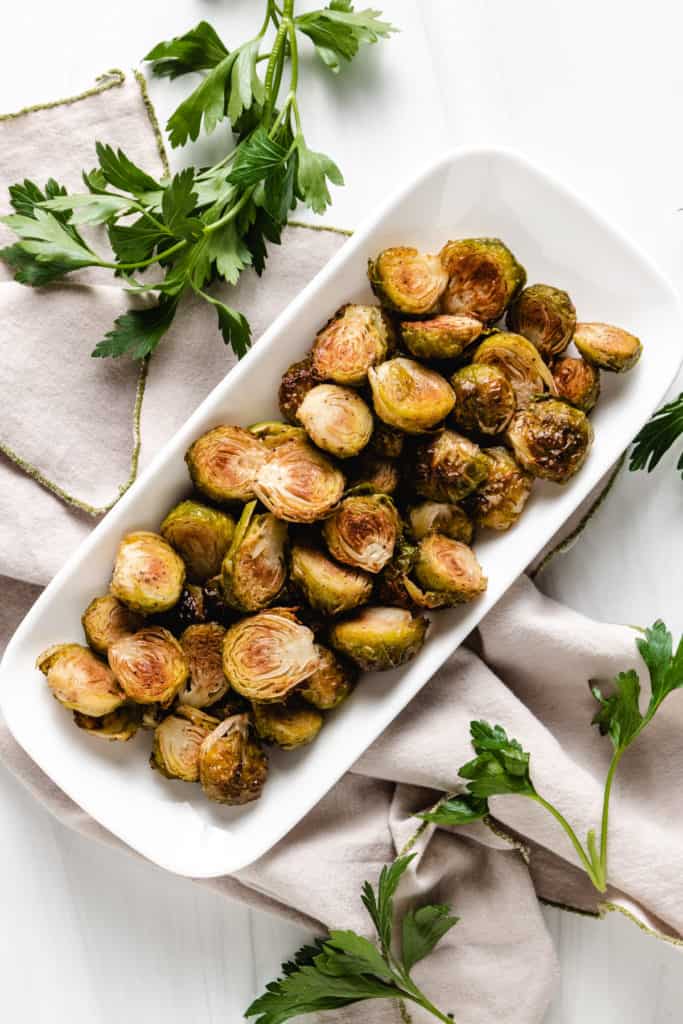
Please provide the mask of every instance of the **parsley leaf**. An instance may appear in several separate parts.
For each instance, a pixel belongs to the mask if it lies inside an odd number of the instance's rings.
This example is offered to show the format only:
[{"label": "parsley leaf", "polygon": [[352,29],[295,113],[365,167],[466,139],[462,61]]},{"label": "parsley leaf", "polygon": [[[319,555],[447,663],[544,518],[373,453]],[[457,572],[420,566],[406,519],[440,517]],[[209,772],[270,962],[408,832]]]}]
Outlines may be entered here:
[{"label": "parsley leaf", "polygon": [[232,170],[229,175],[228,180],[233,184],[246,187],[256,184],[267,177],[270,173],[284,165],[287,154],[287,148],[282,144],[269,136],[264,127],[260,125],[250,137],[238,147]]},{"label": "parsley leaf", "polygon": [[320,58],[335,74],[340,70],[340,60],[351,61],[357,54],[361,44],[377,42],[381,38],[387,38],[396,30],[390,23],[379,20],[380,11],[371,9],[355,12],[351,3],[341,0],[333,0],[327,8],[298,16],[295,20],[296,28],[311,39]]},{"label": "parsley leaf", "polygon": [[380,875],[377,892],[373,888],[368,881],[364,883],[361,899],[374,924],[381,943],[386,948],[390,946],[393,915],[393,899],[399,883],[402,876],[413,859],[415,855],[408,855],[396,859],[391,865],[383,867]]},{"label": "parsley leaf", "polygon": [[41,207],[52,212],[70,212],[69,223],[76,225],[82,225],[89,224],[93,225],[105,223],[115,217],[129,213],[131,209],[130,200],[124,197],[102,194],[77,194],[60,196],[43,202]]},{"label": "parsley leaf", "polygon": [[188,168],[174,176],[170,183],[164,190],[162,200],[162,213],[166,226],[171,234],[177,237],[198,237],[201,232],[202,226],[198,218],[191,216],[196,204],[196,194],[193,189],[194,181],[194,172],[192,168]]},{"label": "parsley leaf", "polygon": [[296,141],[298,160],[297,187],[303,200],[316,214],[323,214],[332,200],[327,185],[327,179],[337,186],[342,186],[344,182],[343,176],[332,160],[323,154],[314,152],[308,148],[302,135],[298,135]]},{"label": "parsley leaf", "polygon": [[642,727],[643,719],[639,709],[640,685],[638,674],[633,670],[618,674],[615,680],[615,691],[610,697],[604,697],[599,687],[594,685],[591,689],[593,695],[600,705],[599,709],[594,716],[592,723],[598,726],[601,734],[610,736],[616,750],[623,750],[631,743]]},{"label": "parsley leaf", "polygon": [[[635,438],[630,457],[629,466],[630,471],[646,470],[652,472],[665,454],[683,433],[683,392],[677,398],[660,408],[643,427]],[[683,453],[676,464],[683,477]]]},{"label": "parsley leaf", "polygon": [[473,747],[478,756],[460,769],[459,774],[464,778],[469,780],[468,790],[474,797],[487,798],[494,795],[514,793],[525,795],[535,793],[529,774],[529,764],[530,756],[515,739],[509,739],[504,729],[498,725],[491,727],[488,723],[481,721],[473,721],[470,727]]},{"label": "parsley leaf", "polygon": [[138,310],[130,310],[118,317],[113,327],[98,344],[92,354],[95,357],[128,355],[135,359],[141,359],[152,353],[169,328],[175,315],[177,302],[162,295],[157,305]]},{"label": "parsley leaf", "polygon": [[113,187],[136,195],[151,191],[159,190],[161,186],[153,177],[133,163],[120,148],[115,151],[111,146],[97,141],[95,146],[101,173],[105,180]]},{"label": "parsley leaf", "polygon": [[108,231],[109,240],[118,260],[122,263],[130,263],[143,262],[150,258],[157,247],[168,237],[167,233],[148,220],[144,215],[129,224],[125,225],[117,224],[110,225]]},{"label": "parsley leaf", "polygon": [[211,69],[217,65],[229,52],[211,25],[205,21],[201,21],[197,26],[183,35],[158,44],[145,56],[144,60],[151,62],[153,74],[161,77],[165,76],[174,79],[188,73]]},{"label": "parsley leaf", "polygon": [[488,802],[485,798],[477,797],[466,793],[452,796],[442,801],[435,810],[419,815],[423,820],[443,825],[458,826],[469,824],[484,818],[489,814]]},{"label": "parsley leaf", "polygon": [[53,257],[49,263],[42,262],[24,250],[19,243],[0,249],[0,258],[14,270],[14,279],[19,283],[36,287],[43,286],[61,278],[76,268],[71,261],[61,261]]},{"label": "parsley leaf", "polygon": [[219,122],[225,118],[230,79],[239,51],[233,51],[212,68],[200,84],[169,118],[166,127],[171,145],[177,147],[185,144],[189,140],[197,140],[203,123],[205,134],[211,134]]},{"label": "parsley leaf", "polygon": [[459,918],[450,914],[450,907],[443,905],[432,905],[408,911],[402,920],[402,961],[406,971],[410,972],[415,964],[429,955],[444,935],[459,922]]}]

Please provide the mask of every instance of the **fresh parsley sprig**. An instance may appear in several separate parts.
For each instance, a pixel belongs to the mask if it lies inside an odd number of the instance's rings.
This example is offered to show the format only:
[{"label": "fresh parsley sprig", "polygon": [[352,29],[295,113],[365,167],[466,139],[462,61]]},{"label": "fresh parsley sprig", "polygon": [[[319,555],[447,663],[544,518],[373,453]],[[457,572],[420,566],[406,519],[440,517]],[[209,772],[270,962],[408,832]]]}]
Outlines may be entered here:
[{"label": "fresh parsley sprig", "polygon": [[467,792],[447,799],[433,811],[422,816],[425,820],[451,826],[465,825],[489,815],[488,798],[495,795],[514,794],[526,797],[540,804],[557,820],[568,836],[593,885],[602,894],[607,888],[607,858],[610,798],[616,770],[623,755],[653,718],[666,696],[683,685],[683,636],[674,652],[672,637],[663,622],[658,620],[635,642],[650,674],[650,698],[645,712],[640,711],[640,679],[635,669],[617,674],[612,692],[606,697],[597,685],[590,687],[599,707],[592,721],[603,735],[610,735],[614,750],[605,781],[599,844],[594,829],[589,830],[584,846],[562,813],[538,792],[530,776],[530,754],[499,725],[494,726],[482,721],[473,721],[470,726],[472,743],[477,756],[459,770],[460,776],[467,780]]},{"label": "fresh parsley sprig", "polygon": [[446,1024],[453,1024],[453,1016],[439,1011],[411,979],[412,967],[432,952],[441,939],[458,921],[445,905],[430,905],[407,911],[397,928],[394,923],[394,897],[401,878],[415,855],[400,857],[382,870],[376,891],[367,881],[363,888],[361,899],[374,925],[378,939],[378,945],[352,931],[332,931],[327,937],[301,949],[290,962],[283,965],[283,977],[267,985],[267,991],[254,1001],[244,1015],[255,1018],[255,1024],[279,1024],[308,1013],[340,1008],[371,999],[388,999],[413,1002]]},{"label": "fresh parsley sprig", "polygon": [[[395,29],[373,9],[356,12],[350,0],[331,0],[326,8],[296,16],[294,0],[266,0],[262,25],[255,35],[231,51],[205,20],[186,34],[158,44],[145,57],[157,75],[175,78],[199,71],[203,79],[170,117],[167,126],[171,146],[181,146],[227,121],[233,142],[224,158],[209,168],[189,168],[169,178],[158,179],[136,165],[124,152],[97,142],[98,167],[82,174],[86,192],[70,193],[51,178],[43,190],[29,179],[10,188],[10,201],[14,212],[0,219],[16,233],[18,242],[0,251],[0,257],[13,268],[16,280],[26,285],[43,286],[85,266],[112,269],[133,293],[156,295],[156,304],[123,313],[92,355],[145,357],[155,349],[170,326],[183,297],[194,294],[214,307],[224,341],[241,357],[250,345],[250,327],[244,316],[213,295],[212,286],[221,281],[234,285],[247,266],[262,274],[267,259],[267,243],[278,244],[290,211],[301,202],[320,215],[331,202],[329,184],[343,185],[343,176],[331,158],[308,147],[298,102],[300,37],[308,36],[323,64],[337,73],[342,61],[352,61],[361,46],[388,37]],[[81,232],[81,228],[104,224],[115,259],[97,252]],[[154,281],[144,276],[151,266],[158,268]]]},{"label": "fresh parsley sprig", "polygon": [[[683,392],[676,398],[657,410],[637,435],[630,455],[629,468],[632,471],[646,470],[651,473],[659,463],[664,455],[683,434]],[[683,452],[677,463],[677,468],[683,477]]]}]

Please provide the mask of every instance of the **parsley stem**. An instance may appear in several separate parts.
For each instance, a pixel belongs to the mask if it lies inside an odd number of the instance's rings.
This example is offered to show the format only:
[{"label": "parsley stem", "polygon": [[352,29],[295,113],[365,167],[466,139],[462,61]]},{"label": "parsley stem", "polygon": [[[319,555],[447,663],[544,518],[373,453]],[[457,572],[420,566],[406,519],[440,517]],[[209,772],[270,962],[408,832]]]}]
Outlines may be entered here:
[{"label": "parsley stem", "polygon": [[600,857],[600,862],[603,888],[602,891],[606,888],[607,872],[607,851],[609,816],[609,809],[612,786],[617,766],[624,752],[625,748],[616,749],[609,766],[605,784],[601,824]]},{"label": "parsley stem", "polygon": [[604,891],[604,884],[597,875],[590,860],[587,856],[581,843],[570,824],[556,808],[537,793],[528,794],[528,798],[534,800],[544,807],[558,822],[567,834],[583,866],[590,878],[594,886],[600,891]]},{"label": "parsley stem", "polygon": [[183,239],[168,249],[149,258],[143,261],[131,263],[115,263],[98,261],[97,265],[104,268],[116,270],[130,270],[141,269],[162,260],[183,248],[188,244],[187,240]]},{"label": "parsley stem", "polygon": [[203,233],[206,235],[210,234],[226,224],[234,218],[251,198],[254,188],[252,187],[246,189],[240,198],[230,210],[220,218],[203,229]]},{"label": "parsley stem", "polygon": [[439,1020],[447,1024],[455,1024],[454,1018],[443,1013],[422,994],[420,994],[420,997],[413,1000],[416,1004],[420,1006]]}]

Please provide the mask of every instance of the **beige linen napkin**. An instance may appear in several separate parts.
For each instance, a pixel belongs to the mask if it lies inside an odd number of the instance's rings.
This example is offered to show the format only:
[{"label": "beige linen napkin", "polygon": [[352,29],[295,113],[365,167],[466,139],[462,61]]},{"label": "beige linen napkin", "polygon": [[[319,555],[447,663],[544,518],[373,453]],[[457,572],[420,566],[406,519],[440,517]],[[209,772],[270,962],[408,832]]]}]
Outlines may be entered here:
[{"label": "beige linen napkin", "polygon": [[[461,648],[329,795],[270,853],[238,875],[202,883],[253,906],[282,913],[317,930],[332,927],[367,928],[358,897],[363,880],[375,880],[382,865],[408,847],[417,853],[400,899],[449,902],[463,920],[416,973],[438,1005],[453,1012],[460,1024],[531,1024],[542,1019],[554,986],[556,965],[533,889],[548,900],[595,912],[600,909],[564,835],[539,808],[512,796],[492,802],[500,827],[475,826],[457,831],[421,829],[415,815],[457,784],[457,768],[470,757],[468,722],[481,717],[501,723],[533,752],[533,776],[544,795],[564,809],[583,834],[596,820],[610,744],[587,726],[593,710],[587,682],[639,663],[630,629],[593,622],[541,596],[524,577],[485,619],[478,637],[479,653]],[[232,358],[216,336],[213,318],[203,307],[186,307],[143,377],[135,366],[88,360],[87,354],[125,300],[117,287],[95,275],[36,293],[6,280],[0,282],[0,308],[3,315],[0,444],[9,457],[0,459],[0,650],[44,584],[92,525],[95,513],[114,499],[138,462],[144,463],[231,366]],[[674,804],[683,782],[683,759],[676,739],[683,725],[683,700],[675,694],[641,746],[624,759],[614,797],[610,874],[616,887],[603,903],[630,909],[652,928],[674,938],[683,934],[683,889],[678,881],[681,835]],[[58,173],[67,184],[76,184],[76,168],[89,165],[94,136],[122,145],[146,166],[161,170],[161,158],[139,82],[118,76],[78,100],[0,122],[0,196],[17,177]],[[281,249],[273,249],[266,287],[246,275],[233,301],[249,315],[257,335],[344,242],[338,233],[291,227]],[[18,747],[0,721],[0,758],[63,823],[111,845],[122,845],[56,788]],[[330,1015],[333,1020],[386,1024],[404,1020],[396,1006],[379,1004]],[[56,146],[45,156],[43,138],[70,138],[68,153]],[[653,805],[652,777],[667,774]]]}]

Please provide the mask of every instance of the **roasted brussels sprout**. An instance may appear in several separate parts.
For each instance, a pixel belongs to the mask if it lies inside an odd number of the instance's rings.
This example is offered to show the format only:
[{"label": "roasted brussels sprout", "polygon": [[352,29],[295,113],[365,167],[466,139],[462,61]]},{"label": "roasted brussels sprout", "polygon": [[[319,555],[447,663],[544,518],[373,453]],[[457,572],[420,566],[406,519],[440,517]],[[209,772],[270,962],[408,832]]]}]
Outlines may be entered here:
[{"label": "roasted brussels sprout", "polygon": [[468,509],[478,526],[501,531],[509,529],[520,517],[530,493],[533,481],[533,477],[519,465],[510,453],[504,447],[494,447],[486,450],[486,457],[489,463],[489,472],[486,480],[467,500]]},{"label": "roasted brussels sprout", "polygon": [[510,382],[514,391],[517,409],[523,409],[537,396],[543,393],[546,389],[553,395],[555,391],[555,385],[549,369],[543,361],[536,347],[523,336],[507,332],[498,332],[480,344],[473,355],[473,363],[495,366],[503,372]]},{"label": "roasted brussels sprout", "polygon": [[467,545],[437,533],[427,535],[418,543],[413,572],[418,587],[413,587],[411,579],[405,581],[406,588],[416,604],[430,608],[453,606],[473,600],[486,590],[487,580],[473,550]]},{"label": "roasted brussels sprout", "polygon": [[325,517],[337,505],[343,494],[345,482],[343,474],[321,453],[310,444],[297,441],[289,441],[270,452],[258,475],[254,485],[257,497],[277,518],[293,522],[312,522]]},{"label": "roasted brussels sprout", "polygon": [[483,333],[483,324],[473,317],[468,316],[444,314],[425,321],[406,321],[401,324],[401,333],[403,342],[411,354],[421,359],[451,359],[460,356],[463,351]]},{"label": "roasted brussels sprout", "polygon": [[90,647],[98,653],[106,656],[109,646],[114,642],[122,637],[134,632],[142,625],[143,618],[122,604],[112,593],[101,597],[97,597],[92,600],[85,611],[81,620],[86,638]]},{"label": "roasted brussels sprout", "polygon": [[157,703],[168,706],[186,682],[189,670],[188,662],[180,643],[168,630],[158,626],[148,626],[130,636],[124,637],[111,646],[108,653],[109,665],[128,698],[138,704],[152,704]]},{"label": "roasted brussels sprout", "polygon": [[116,556],[111,585],[112,594],[134,612],[148,614],[165,611],[173,607],[179,600],[185,578],[185,566],[181,558],[160,535],[147,531],[138,531],[129,534],[120,542]]},{"label": "roasted brussels sprout", "polygon": [[317,644],[319,663],[314,673],[297,688],[296,693],[308,703],[321,710],[330,710],[335,708],[347,698],[357,681],[358,669],[355,664],[337,655],[331,649]]},{"label": "roasted brussels sprout", "polygon": [[190,625],[194,625],[207,621],[207,603],[203,587],[193,584],[187,584],[182,591],[178,603],[168,611],[151,617],[146,622],[151,625],[161,626],[178,636]]},{"label": "roasted brussels sprout", "polygon": [[417,542],[429,534],[436,532],[467,544],[471,543],[474,531],[473,524],[467,514],[459,505],[449,502],[426,501],[411,507],[408,511],[408,520],[412,536]]},{"label": "roasted brussels sprout", "polygon": [[126,742],[136,734],[141,725],[141,708],[131,704],[126,704],[103,716],[87,715],[75,710],[73,714],[75,725],[92,736],[110,741]]},{"label": "roasted brussels sprout", "polygon": [[375,260],[368,261],[368,277],[373,291],[384,306],[405,314],[418,316],[435,312],[448,283],[448,274],[437,255],[423,254],[413,247],[396,247],[383,250]]},{"label": "roasted brussels sprout", "polygon": [[199,765],[200,749],[204,740],[220,724],[219,720],[195,708],[186,706],[178,708],[161,722],[155,730],[150,765],[167,778],[180,780],[191,783],[199,781]]},{"label": "roasted brussels sprout", "polygon": [[560,400],[549,399],[537,401],[515,416],[508,430],[507,436],[518,462],[533,475],[560,483],[566,482],[579,470],[585,461],[593,439],[593,432],[590,422],[582,411]]},{"label": "roasted brussels sprout", "polygon": [[370,305],[348,304],[341,307],[335,315],[317,335],[312,352],[313,369],[322,380],[330,380],[342,385],[359,386],[365,382],[369,368],[383,362],[394,348],[395,342],[394,330],[390,320],[380,307]]},{"label": "roasted brussels sprout", "polygon": [[226,625],[235,621],[238,616],[238,612],[226,602],[223,590],[221,574],[208,579],[203,588],[203,596],[206,614],[206,621],[214,621]]},{"label": "roasted brussels sprout", "polygon": [[297,415],[309,436],[319,448],[340,458],[348,458],[358,454],[368,444],[373,430],[373,416],[367,404],[354,390],[334,384],[320,384],[310,390],[299,406]]},{"label": "roasted brussels sprout", "polygon": [[511,301],[526,282],[526,272],[510,251],[500,240],[492,238],[476,238],[450,241],[441,249],[440,258],[450,280],[442,299],[442,308],[445,313],[475,317],[485,324],[492,324],[500,318]]},{"label": "roasted brussels sprout", "polygon": [[602,323],[582,323],[577,324],[573,340],[576,347],[585,360],[592,365],[604,370],[621,373],[630,370],[639,361],[642,351],[642,345],[639,339],[623,329]]},{"label": "roasted brussels sprout", "polygon": [[270,513],[255,514],[256,501],[245,506],[236,528],[232,543],[224,559],[222,567],[222,584],[224,597],[228,604],[241,611],[257,611],[272,603],[284,586],[286,579],[285,544],[287,537],[287,526]]},{"label": "roasted brussels sprout", "polygon": [[219,572],[223,558],[230,544],[235,526],[234,519],[226,513],[206,506],[194,501],[186,500],[174,507],[164,520],[160,528],[161,535],[181,556],[186,566],[188,579],[193,583],[200,584]]},{"label": "roasted brussels sprout", "polygon": [[382,671],[402,665],[411,659],[423,646],[428,626],[427,619],[408,610],[394,607],[370,606],[359,610],[350,617],[334,623],[330,632],[330,640],[334,648],[350,658],[364,670],[373,671]]},{"label": "roasted brussels sprout", "polygon": [[226,631],[219,623],[211,622],[188,627],[180,637],[180,643],[188,662],[189,676],[184,687],[180,692],[178,698],[180,704],[203,709],[222,699],[229,689],[229,683],[223,671],[222,660],[223,643]]},{"label": "roasted brussels sprout", "polygon": [[452,418],[457,427],[465,431],[477,434],[494,435],[501,433],[506,429],[515,411],[516,406],[515,395],[511,384],[501,369],[494,365],[474,363],[458,370],[450,379],[455,395],[455,405]]},{"label": "roasted brussels sprout", "polygon": [[213,501],[220,503],[231,502],[245,502],[254,499],[254,481],[265,460],[268,450],[265,444],[248,431],[236,426],[220,425],[200,436],[189,448],[185,457],[191,478],[197,490]]},{"label": "roasted brussels sprout", "polygon": [[577,358],[569,356],[561,356],[552,363],[552,372],[558,396],[586,413],[590,412],[596,405],[600,392],[600,371],[582,358]]},{"label": "roasted brussels sprout", "polygon": [[349,466],[349,493],[382,493],[390,496],[396,493],[401,482],[400,464],[393,459],[374,456],[370,454],[364,454]]},{"label": "roasted brussels sprout", "polygon": [[315,671],[318,661],[313,632],[301,623],[289,609],[275,608],[260,612],[233,625],[226,633],[223,650],[223,666],[225,674],[234,690],[253,702],[282,702],[291,690]]},{"label": "roasted brussels sprout", "polygon": [[292,424],[297,424],[297,411],[307,392],[322,381],[313,366],[313,359],[310,355],[290,365],[282,377],[279,389],[279,408],[285,419]]},{"label": "roasted brussels sprout", "polygon": [[372,592],[372,581],[367,574],[356,568],[341,565],[333,561],[320,549],[304,543],[297,543],[292,547],[290,568],[291,578],[300,589],[306,600],[311,606],[327,615],[336,615],[350,610],[368,601]]},{"label": "roasted brussels sprout", "polygon": [[510,331],[523,335],[534,344],[544,359],[549,360],[565,350],[572,338],[576,324],[576,311],[573,303],[567,292],[554,287],[542,284],[536,284],[526,288],[517,296],[508,309],[506,323]]},{"label": "roasted brussels sprout", "polygon": [[248,426],[248,431],[260,440],[269,448],[274,448],[290,440],[306,441],[306,431],[301,427],[295,426],[290,423],[275,421],[264,421]]},{"label": "roasted brussels sprout", "polygon": [[154,731],[158,725],[162,722],[168,712],[167,708],[163,707],[159,704],[148,704],[139,706],[141,713],[141,729],[148,731]]},{"label": "roasted brussels sprout", "polygon": [[462,435],[450,430],[444,430],[420,444],[417,449],[414,470],[415,489],[419,495],[437,501],[455,502],[465,497],[479,486],[487,478],[488,464],[485,456],[477,444]]},{"label": "roasted brussels sprout", "polygon": [[64,707],[92,717],[101,717],[118,709],[124,702],[126,697],[111,669],[87,647],[73,643],[52,645],[38,656],[36,667],[45,675],[52,694]]},{"label": "roasted brussels sprout", "polygon": [[401,529],[400,519],[392,499],[384,494],[365,495],[353,495],[344,499],[339,507],[323,524],[323,535],[330,553],[341,562],[377,574],[391,558]]},{"label": "roasted brussels sprout", "polygon": [[219,724],[204,740],[200,748],[199,763],[200,781],[205,795],[211,800],[230,805],[242,805],[260,798],[268,773],[268,758],[255,735],[253,726],[247,713],[229,717]]},{"label": "roasted brussels sprout", "polygon": [[400,457],[404,449],[405,435],[402,431],[383,422],[376,418],[373,431],[365,454],[388,459],[396,459]]},{"label": "roasted brussels sprout", "polygon": [[268,744],[274,744],[285,750],[292,750],[312,742],[317,736],[323,724],[323,716],[319,710],[293,698],[286,703],[276,704],[254,704],[253,714],[256,731],[261,740]]},{"label": "roasted brussels sprout", "polygon": [[413,360],[403,357],[398,357],[383,363],[369,371],[369,378],[375,411],[380,419],[390,425],[411,434],[423,433],[436,426],[451,412],[455,399],[452,389],[443,376]]}]

